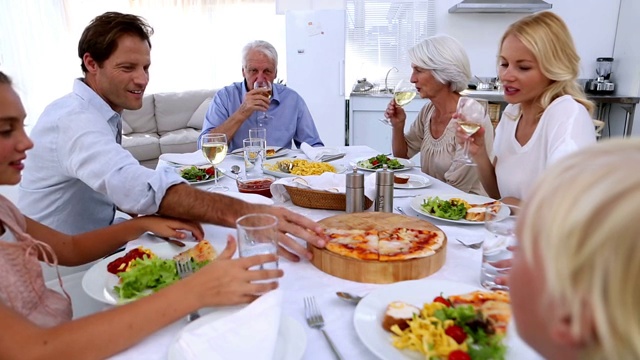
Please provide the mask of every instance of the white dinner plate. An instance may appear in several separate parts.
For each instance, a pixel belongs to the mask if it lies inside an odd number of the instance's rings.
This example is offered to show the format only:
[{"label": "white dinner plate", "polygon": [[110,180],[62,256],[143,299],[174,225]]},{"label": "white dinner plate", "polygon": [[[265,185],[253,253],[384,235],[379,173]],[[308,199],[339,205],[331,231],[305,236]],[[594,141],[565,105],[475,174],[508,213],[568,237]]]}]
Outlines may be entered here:
[{"label": "white dinner plate", "polygon": [[[302,358],[306,349],[307,341],[306,332],[302,325],[292,318],[284,314],[281,316],[273,358],[273,359],[282,360],[298,360]],[[206,315],[211,322],[227,316],[233,312],[238,311],[239,307],[230,307],[226,308],[220,309]],[[174,340],[170,346],[168,353],[168,360],[184,360],[185,358],[179,351]],[[193,322],[180,331],[186,331],[190,326],[201,325]]]},{"label": "white dinner plate", "polygon": [[[397,349],[392,345],[391,334],[382,328],[382,321],[388,304],[393,301],[403,301],[421,308],[424,303],[432,302],[434,298],[440,295],[448,296],[461,294],[484,289],[477,286],[441,280],[427,279],[400,282],[380,287],[370,293],[359,302],[354,313],[354,324],[357,335],[366,347],[381,359],[390,360],[424,359],[424,355],[414,351]],[[507,347],[507,359],[540,359],[515,333],[508,332],[505,340]]]},{"label": "white dinner plate", "polygon": [[[187,182],[191,185],[198,185],[203,184],[210,183],[215,181],[215,178],[210,178],[210,179],[198,181],[191,181],[187,180]],[[217,167],[216,170],[220,172],[219,176],[218,177],[218,181],[221,181],[226,171],[222,168]],[[177,169],[177,173],[180,175],[183,169],[187,169],[193,166],[181,166],[181,167]],[[211,165],[207,165],[209,166],[198,166],[198,167],[203,169],[211,167]]]},{"label": "white dinner plate", "polygon": [[261,195],[248,193],[231,192],[232,191],[223,193],[224,195],[240,199],[249,203],[258,204],[273,205],[274,201],[270,198]]},{"label": "white dinner plate", "polygon": [[[112,287],[118,284],[119,279],[116,275],[112,274],[107,271],[107,265],[114,260],[125,255],[127,252],[121,251],[106,258],[93,265],[84,275],[82,281],[82,286],[85,292],[92,298],[104,303],[113,305],[124,304],[120,299]],[[196,242],[185,242],[186,247],[179,247],[163,241],[162,243],[152,244],[145,246],[161,258],[170,259],[175,255],[196,245]]]},{"label": "white dinner plate", "polygon": [[[419,195],[413,198],[410,203],[411,208],[420,214],[435,219],[443,221],[461,224],[484,224],[484,221],[471,221],[464,219],[455,220],[449,219],[441,218],[429,213],[422,208],[423,201],[430,197],[438,196],[441,200],[448,200],[452,198],[459,198],[464,200],[471,204],[481,204],[491,202],[496,200],[484,196],[469,194],[425,194],[423,195]],[[504,215],[508,215],[509,211],[508,207],[504,206],[500,208],[499,214]]]},{"label": "white dinner plate", "polygon": [[[285,148],[272,155],[267,155],[266,159],[271,159],[281,157],[286,155],[292,150]],[[241,147],[240,149],[233,150],[235,151],[228,153],[232,156],[243,159],[244,157],[243,152]],[[267,146],[267,150],[271,149],[276,150],[280,148],[281,147],[271,146]]]},{"label": "white dinner plate", "polygon": [[431,185],[430,179],[426,177],[418,175],[405,175],[410,177],[408,183],[402,184],[394,183],[394,188],[401,189],[414,189],[425,188]]},{"label": "white dinner plate", "polygon": [[422,279],[418,280],[400,282],[378,288],[367,295],[359,302],[354,313],[354,326],[358,336],[365,346],[381,359],[387,360],[424,359],[424,356],[416,352],[408,350],[399,350],[392,346],[391,334],[382,328],[382,322],[388,304],[394,301],[403,301],[421,308],[424,303],[432,302],[441,293],[445,296],[462,294],[477,290],[482,290],[481,288],[464,284],[439,280]]},{"label": "white dinner plate", "polygon": [[[285,173],[279,170],[271,170],[270,167],[277,169],[277,165],[276,165],[278,161],[291,160],[289,161],[298,160],[304,160],[306,159],[284,158],[280,159],[268,160],[263,162],[263,173],[271,175],[277,177],[297,177],[301,175],[294,175],[296,174]],[[336,169],[336,173],[343,173],[346,171],[346,167],[342,165],[338,164],[330,163],[326,163],[332,165]],[[311,162],[311,160],[306,160]]]},{"label": "white dinner plate", "polygon": [[[414,165],[412,161],[407,159],[400,158],[394,158],[396,159],[400,162],[400,164],[404,165],[404,167],[400,169],[389,169],[395,172],[405,171],[410,170],[412,169]],[[355,166],[359,169],[365,171],[369,171],[374,172],[379,169],[372,169],[361,166],[362,162],[366,161],[375,156],[370,156],[372,157],[360,158],[355,160],[351,162],[351,166]],[[388,157],[392,159],[395,157],[390,156]]]}]

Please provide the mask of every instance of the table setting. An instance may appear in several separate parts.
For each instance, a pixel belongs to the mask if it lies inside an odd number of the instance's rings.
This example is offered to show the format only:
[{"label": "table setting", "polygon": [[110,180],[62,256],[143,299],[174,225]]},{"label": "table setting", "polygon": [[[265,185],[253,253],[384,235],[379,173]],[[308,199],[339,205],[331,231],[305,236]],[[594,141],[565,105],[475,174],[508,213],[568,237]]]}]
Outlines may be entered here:
[{"label": "table setting", "polygon": [[[387,303],[394,300],[411,301],[418,305],[430,301],[441,292],[454,294],[483,289],[479,279],[483,254],[481,249],[473,249],[463,245],[481,241],[487,234],[482,222],[476,223],[455,222],[430,216],[414,204],[419,200],[429,196],[471,196],[422,172],[411,164],[401,173],[408,175],[412,182],[410,186],[394,186],[393,199],[394,213],[429,222],[441,230],[447,238],[444,248],[446,255],[440,268],[423,278],[387,284],[370,283],[347,280],[322,271],[307,259],[293,262],[280,257],[277,266],[284,271],[284,277],[280,278],[278,290],[263,295],[251,305],[229,308],[200,310],[201,318],[192,322],[183,319],[155,333],[137,345],[113,357],[117,359],[143,358],[148,359],[246,358],[299,359],[409,359],[420,358],[416,352],[396,350],[391,344],[391,334],[384,331],[379,320]],[[218,178],[219,185],[229,189],[223,195],[236,197],[249,202],[275,205],[284,207],[316,221],[346,213],[339,210],[315,209],[294,204],[283,189],[283,184],[294,184],[295,177],[278,176],[271,186],[272,198],[239,192],[235,176],[246,176],[244,156],[227,156],[215,166],[225,175]],[[367,146],[341,146],[336,148],[307,150],[289,149],[285,156],[295,159],[320,159],[324,156],[340,156],[327,163],[351,171],[355,162],[382,154]],[[106,296],[110,293],[104,280],[95,280],[96,269],[91,268],[81,276],[95,281],[86,281],[90,293],[74,292],[74,308],[89,304],[102,303],[104,307],[119,306]],[[519,339],[512,321],[506,340],[508,346],[507,359],[542,359]],[[163,154],[157,168],[208,164],[199,150],[188,154]],[[203,223],[206,238],[218,252],[225,248],[227,234],[236,235],[236,229]],[[168,256],[183,249],[150,235],[145,235],[127,245],[127,249],[138,246],[151,247]],[[338,186],[346,174],[329,174],[324,181],[308,180],[305,186],[320,190],[335,188],[337,192],[344,192],[344,184]],[[219,331],[220,327],[231,326],[227,332],[243,340],[216,341],[215,344],[234,344],[230,347],[220,345],[214,352],[209,345],[197,341],[198,336],[230,338]],[[365,195],[375,197],[375,172],[365,173]],[[255,335],[242,335],[246,324],[254,323],[263,335],[271,335],[266,341]],[[363,297],[357,304],[345,301],[335,294],[340,292]],[[211,184],[190,184],[207,191]],[[208,352],[212,356],[202,357],[197,355],[200,350]],[[257,321],[258,314],[263,314],[269,321]],[[233,357],[230,352],[235,346],[240,352]],[[195,243],[186,238],[187,248]],[[106,266],[102,261],[93,267]],[[374,211],[372,205],[366,212]],[[309,298],[313,298],[312,310]]]}]

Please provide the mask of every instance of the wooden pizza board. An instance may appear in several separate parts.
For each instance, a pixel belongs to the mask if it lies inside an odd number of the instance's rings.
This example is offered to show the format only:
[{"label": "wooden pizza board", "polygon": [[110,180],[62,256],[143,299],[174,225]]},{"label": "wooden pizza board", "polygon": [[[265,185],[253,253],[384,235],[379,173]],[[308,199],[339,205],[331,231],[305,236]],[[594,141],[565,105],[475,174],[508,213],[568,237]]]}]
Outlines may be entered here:
[{"label": "wooden pizza board", "polygon": [[[367,261],[343,256],[309,244],[308,246],[313,255],[312,264],[323,272],[343,279],[366,283],[375,283],[382,284],[423,278],[434,273],[442,267],[445,261],[447,240],[446,235],[443,243],[433,256],[399,261]],[[438,227],[427,221],[414,217],[390,213],[376,212],[364,212],[360,213],[344,214],[328,217],[318,222],[328,228],[357,229],[375,229],[382,230],[400,227],[442,231]]]}]

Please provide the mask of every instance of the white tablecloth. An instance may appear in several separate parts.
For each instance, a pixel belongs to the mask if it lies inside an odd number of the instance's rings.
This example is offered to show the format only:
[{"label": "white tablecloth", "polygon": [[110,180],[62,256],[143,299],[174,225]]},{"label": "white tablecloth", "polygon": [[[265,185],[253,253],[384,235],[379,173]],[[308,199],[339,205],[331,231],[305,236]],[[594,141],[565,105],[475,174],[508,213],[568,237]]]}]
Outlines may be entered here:
[{"label": "white tablecloth", "polygon": [[[325,318],[325,329],[330,335],[345,359],[375,359],[375,355],[368,350],[359,339],[355,331],[353,323],[354,305],[342,301],[334,294],[338,291],[345,291],[357,294],[365,294],[383,285],[360,283],[341,279],[321,272],[306,260],[296,263],[282,259],[279,264],[285,275],[280,281],[280,287],[284,292],[283,314],[290,316],[305,327],[307,338],[307,347],[303,359],[332,359],[333,355],[321,332],[307,327],[304,317],[303,297],[314,296]],[[480,287],[479,276],[481,260],[481,251],[465,248],[456,242],[456,238],[472,241],[484,236],[483,226],[469,225],[452,226],[453,224],[424,217],[445,231],[448,239],[446,262],[442,268],[427,278],[452,281]],[[180,321],[160,331],[138,345],[115,357],[119,359],[141,358],[165,359],[163,349],[167,349],[175,333],[187,323]],[[395,190],[394,195],[419,194],[442,194],[461,193],[460,191],[431,177],[432,184],[428,188],[411,190]],[[204,225],[206,238],[219,250],[224,248],[227,234],[235,234],[235,229],[209,225]],[[345,158],[331,163],[348,166],[352,160],[379,154],[374,150],[365,146],[339,147],[348,154]],[[343,212],[302,208],[288,202],[280,205],[293,210],[316,221]],[[409,205],[411,198],[394,198],[394,206],[401,206],[408,215],[419,216]],[[220,166],[228,171],[232,165],[243,165],[243,160],[239,157],[229,155]],[[230,191],[238,191],[234,180],[223,176],[219,181],[230,188]],[[76,296],[74,302],[95,302],[87,296]],[[304,154],[297,150],[286,155],[304,158]],[[424,175],[418,167],[405,173]],[[525,357],[532,359],[538,358],[532,354]],[[158,166],[169,166],[161,162]],[[207,187],[211,184],[204,184],[199,186]]]}]

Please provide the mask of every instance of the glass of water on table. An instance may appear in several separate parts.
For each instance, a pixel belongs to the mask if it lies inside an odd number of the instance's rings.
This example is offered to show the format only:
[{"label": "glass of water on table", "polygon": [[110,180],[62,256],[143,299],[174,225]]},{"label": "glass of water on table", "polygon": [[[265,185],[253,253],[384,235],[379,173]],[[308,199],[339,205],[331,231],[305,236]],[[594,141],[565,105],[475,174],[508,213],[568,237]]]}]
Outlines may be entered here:
[{"label": "glass of water on table", "polygon": [[511,261],[513,257],[513,250],[517,245],[515,233],[517,217],[520,210],[518,206],[502,204],[501,205],[488,207],[485,213],[485,220],[484,225],[489,234],[483,243],[482,248],[482,259],[481,274],[480,278],[482,286],[490,290],[509,290],[508,285],[495,283],[497,278],[506,277],[511,268]]},{"label": "glass of water on table", "polygon": [[[275,216],[267,214],[249,214],[239,218],[236,222],[237,235],[240,257],[247,257],[264,254],[277,254],[278,220]],[[270,270],[278,268],[278,261],[257,265],[254,270]],[[267,282],[273,281],[269,279]]]}]

